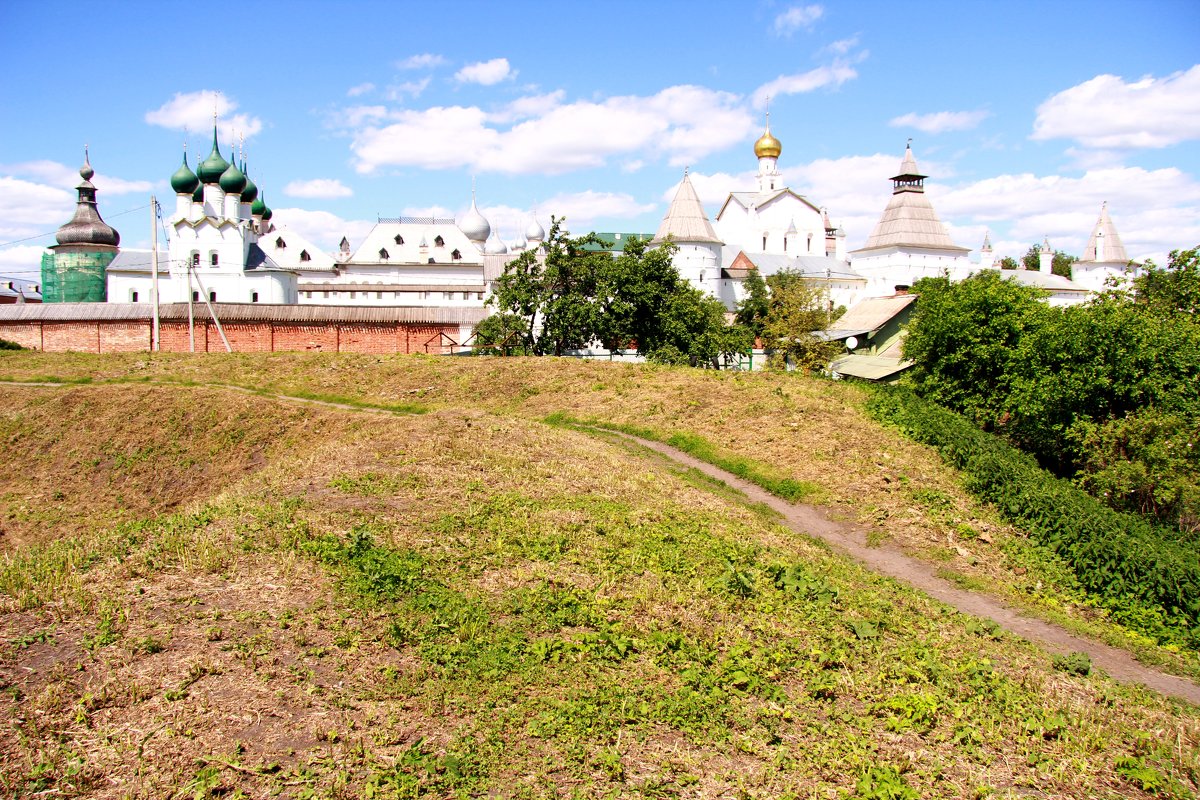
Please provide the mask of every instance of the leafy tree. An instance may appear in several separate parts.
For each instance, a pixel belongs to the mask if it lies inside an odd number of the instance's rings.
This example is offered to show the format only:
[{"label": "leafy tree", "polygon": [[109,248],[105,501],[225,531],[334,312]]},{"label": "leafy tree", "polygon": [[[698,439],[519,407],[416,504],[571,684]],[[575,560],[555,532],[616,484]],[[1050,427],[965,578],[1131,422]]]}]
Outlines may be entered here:
[{"label": "leafy tree", "polygon": [[[1069,255],[1060,250],[1056,250],[1053,255],[1051,273],[1070,279],[1071,275],[1071,265],[1079,259],[1075,256]],[[1040,264],[1041,244],[1033,244],[1022,258],[1021,262],[1026,270],[1039,271]]]},{"label": "leafy tree", "polygon": [[1003,270],[1015,270],[1021,268],[1021,263],[1009,256],[1004,256],[999,263],[999,268]]},{"label": "leafy tree", "polygon": [[832,318],[827,291],[806,281],[800,272],[785,270],[768,277],[767,283],[770,293],[761,335],[764,347],[771,352],[772,365],[780,367],[787,363],[806,371],[821,371],[842,349],[838,344],[819,340],[813,333],[827,328]]},{"label": "leafy tree", "polygon": [[919,279],[912,289],[918,296],[903,346],[904,357],[915,362],[907,377],[921,395],[964,414],[985,428],[991,428],[1005,419],[1017,347],[1028,331],[1041,325],[1048,308],[1041,301],[1042,291],[1002,277],[998,272],[985,270],[955,284],[945,277]]},{"label": "leafy tree", "polygon": [[751,330],[756,338],[762,336],[770,307],[770,297],[767,284],[755,268],[750,271],[742,284],[747,296],[738,304],[735,321]]},{"label": "leafy tree", "polygon": [[526,322],[522,317],[509,313],[496,313],[485,318],[474,329],[476,352],[483,354],[498,354],[507,355],[517,351],[528,353],[532,347]]},{"label": "leafy tree", "polygon": [[1167,268],[1159,268],[1151,262],[1147,262],[1145,271],[1133,280],[1133,286],[1138,302],[1168,312],[1182,312],[1197,317],[1200,313],[1200,248],[1170,252]]},{"label": "leafy tree", "polygon": [[501,332],[507,337],[515,326],[522,328],[522,339],[536,355],[559,354],[599,341],[614,351],[636,346],[639,353],[651,359],[676,363],[719,365],[724,356],[749,350],[753,337],[743,326],[727,326],[723,304],[686,285],[671,262],[676,247],[670,242],[652,249],[645,240],[630,240],[619,255],[589,249],[585,246],[601,241],[594,234],[572,239],[557,218],[552,218],[551,230],[539,252],[525,251],[506,266],[490,302],[499,309],[505,321],[483,329],[490,341]]}]

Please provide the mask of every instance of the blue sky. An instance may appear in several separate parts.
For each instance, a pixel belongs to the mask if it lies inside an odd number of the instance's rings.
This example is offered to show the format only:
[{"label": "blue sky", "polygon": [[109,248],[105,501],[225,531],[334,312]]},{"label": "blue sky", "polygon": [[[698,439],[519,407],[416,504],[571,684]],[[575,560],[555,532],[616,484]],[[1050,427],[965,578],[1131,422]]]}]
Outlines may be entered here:
[{"label": "blue sky", "polygon": [[243,134],[252,175],[281,225],[297,229],[330,250],[344,234],[359,242],[378,215],[461,214],[469,205],[473,178],[480,206],[506,239],[515,238],[531,214],[566,216],[570,230],[655,231],[686,165],[712,216],[728,190],[753,188],[754,154],[769,94],[772,131],[784,144],[780,164],[789,185],[841,222],[852,248],[863,243],[886,204],[894,175],[910,136],[934,205],[959,244],[976,250],[988,230],[999,255],[1018,255],[1047,235],[1055,248],[1079,254],[1104,200],[1132,257],[1164,260],[1167,250],[1200,244],[1200,8],[1196,2],[910,2],[405,3],[107,4],[9,0],[0,9],[0,243],[0,273],[31,278],[51,233],[71,216],[84,142],[89,144],[102,213],[130,247],[148,247],[150,224],[143,207],[153,191],[169,213],[174,201],[167,183],[187,139],[190,164],[209,153],[213,107],[219,108],[222,150]]}]

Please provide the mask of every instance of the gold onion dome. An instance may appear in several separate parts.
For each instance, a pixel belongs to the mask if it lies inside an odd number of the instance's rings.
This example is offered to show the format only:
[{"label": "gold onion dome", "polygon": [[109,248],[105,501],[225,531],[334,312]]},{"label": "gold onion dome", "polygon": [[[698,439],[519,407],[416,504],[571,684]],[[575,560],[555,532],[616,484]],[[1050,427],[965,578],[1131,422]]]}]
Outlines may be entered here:
[{"label": "gold onion dome", "polygon": [[771,157],[772,158],[778,158],[781,153],[781,142],[771,134],[768,126],[764,133],[756,142],[754,146],[754,151],[757,158]]}]

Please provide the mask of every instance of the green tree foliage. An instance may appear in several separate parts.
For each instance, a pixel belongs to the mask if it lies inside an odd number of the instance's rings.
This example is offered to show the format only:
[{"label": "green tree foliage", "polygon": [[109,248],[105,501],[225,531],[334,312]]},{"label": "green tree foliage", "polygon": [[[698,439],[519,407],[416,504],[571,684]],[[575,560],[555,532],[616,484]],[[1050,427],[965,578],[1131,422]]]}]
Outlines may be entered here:
[{"label": "green tree foliage", "polygon": [[1151,269],[1135,281],[1135,293],[1111,291],[1082,306],[1052,308],[1039,301],[1039,292],[986,272],[954,285],[940,278],[917,283],[920,296],[905,344],[905,355],[916,362],[909,379],[924,397],[961,412],[1036,456],[1043,465],[1089,489],[1113,508],[1147,514],[1186,533],[1195,531],[1200,510],[1195,449],[1200,420],[1200,321],[1194,311],[1198,296],[1196,250],[1174,253],[1166,270]]},{"label": "green tree foliage", "polygon": [[[1053,253],[1052,266],[1052,273],[1069,279],[1071,275],[1071,266],[1078,258],[1057,250]],[[1040,263],[1041,245],[1033,244],[1021,259],[1021,263],[1026,270],[1040,271]]]},{"label": "green tree foliage", "polygon": [[1021,268],[1021,263],[1009,256],[1004,256],[999,262],[999,268],[1003,270],[1016,270]]},{"label": "green tree foliage", "polygon": [[491,354],[510,355],[516,353],[529,353],[532,347],[526,322],[522,317],[509,313],[498,313],[489,316],[480,322],[474,330],[476,352],[482,354]]},{"label": "green tree foliage", "polygon": [[786,364],[808,371],[822,370],[842,349],[839,344],[822,341],[813,332],[824,330],[844,309],[835,314],[829,310],[828,292],[806,281],[801,273],[791,270],[784,270],[763,280],[756,271],[752,271],[744,284],[747,294],[738,307],[736,320],[754,332],[770,355],[770,365],[781,368]]},{"label": "green tree foliage", "polygon": [[676,248],[669,242],[653,249],[644,240],[629,240],[620,254],[586,249],[587,245],[601,243],[594,234],[572,239],[559,218],[553,218],[550,232],[540,251],[526,251],[506,266],[491,300],[505,322],[480,327],[488,343],[507,337],[520,321],[521,337],[531,353],[559,355],[598,342],[615,351],[636,347],[639,353],[655,361],[717,366],[726,357],[749,350],[753,336],[741,325],[726,325],[724,305],[683,282],[671,261]]}]

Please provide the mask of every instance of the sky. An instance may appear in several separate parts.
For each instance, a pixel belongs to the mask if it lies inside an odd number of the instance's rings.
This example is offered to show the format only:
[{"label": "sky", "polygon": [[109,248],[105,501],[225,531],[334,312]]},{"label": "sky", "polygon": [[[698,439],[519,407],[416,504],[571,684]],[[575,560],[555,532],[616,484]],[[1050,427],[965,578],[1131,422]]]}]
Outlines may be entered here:
[{"label": "sky", "polygon": [[175,202],[168,181],[186,151],[192,168],[211,151],[214,110],[223,154],[238,144],[278,226],[293,229],[332,252],[344,235],[357,245],[380,216],[460,216],[470,207],[473,185],[479,207],[506,241],[516,239],[533,214],[546,228],[553,214],[575,235],[593,230],[654,233],[687,167],[711,219],[730,190],[753,190],[758,165],[752,150],[770,112],[770,130],[783,143],[779,165],[788,186],[822,208],[846,231],[849,249],[862,246],[885,207],[909,139],[932,203],[957,243],[975,252],[988,232],[997,255],[1019,257],[1036,242],[1079,256],[1104,201],[1131,258],[1165,262],[1169,250],[1200,245],[1200,3],[1190,0],[1055,2],[824,1],[640,2],[261,2],[250,5],[0,0],[0,275],[37,279],[40,255],[73,212],[84,146],[88,145],[101,214],[132,248],[150,247],[150,195],[170,214]]}]

